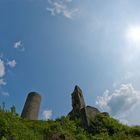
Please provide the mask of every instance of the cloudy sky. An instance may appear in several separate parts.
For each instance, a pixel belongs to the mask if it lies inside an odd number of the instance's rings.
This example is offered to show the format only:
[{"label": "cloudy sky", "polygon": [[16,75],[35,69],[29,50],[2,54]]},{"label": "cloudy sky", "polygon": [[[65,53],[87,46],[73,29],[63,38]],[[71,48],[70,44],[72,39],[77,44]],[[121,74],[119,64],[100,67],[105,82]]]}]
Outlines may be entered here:
[{"label": "cloudy sky", "polygon": [[108,111],[110,115],[118,119],[122,122],[131,125],[140,125],[140,69],[140,15],[139,0],[75,0],[0,0],[0,104],[5,103],[7,109],[14,105],[16,106],[18,113],[21,113],[27,94],[31,91],[39,92],[42,96],[42,100],[40,112],[40,119],[47,119],[60,117],[62,115],[66,115],[71,109],[71,94],[75,85],[79,85],[83,91],[86,103],[86,104],[98,107],[102,111]]}]

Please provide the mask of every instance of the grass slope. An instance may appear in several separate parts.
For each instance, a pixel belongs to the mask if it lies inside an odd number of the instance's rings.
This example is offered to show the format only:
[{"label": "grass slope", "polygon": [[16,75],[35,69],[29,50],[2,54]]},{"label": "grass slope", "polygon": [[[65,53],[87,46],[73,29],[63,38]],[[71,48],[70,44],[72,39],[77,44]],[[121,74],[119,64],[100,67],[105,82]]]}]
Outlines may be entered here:
[{"label": "grass slope", "polygon": [[112,118],[107,117],[101,114],[97,114],[95,121],[94,121],[89,129],[89,133],[84,131],[81,126],[79,120],[72,120],[68,117],[62,117],[58,119],[54,120],[42,121],[34,121],[23,119],[16,114],[14,110],[10,112],[1,110],[0,108],[0,140],[58,140],[56,139],[63,140],[140,140],[140,127],[137,126],[133,127],[129,127],[125,125],[123,125],[116,120]]}]

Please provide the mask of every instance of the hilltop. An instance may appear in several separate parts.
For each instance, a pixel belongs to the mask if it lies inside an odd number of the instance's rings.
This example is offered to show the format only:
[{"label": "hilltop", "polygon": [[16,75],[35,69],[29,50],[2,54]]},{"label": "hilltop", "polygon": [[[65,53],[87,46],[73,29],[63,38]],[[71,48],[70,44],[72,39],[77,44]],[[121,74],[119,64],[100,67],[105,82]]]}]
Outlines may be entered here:
[{"label": "hilltop", "polygon": [[13,106],[10,111],[5,110],[5,108],[0,108],[0,140],[140,140],[140,126],[136,126],[132,127],[122,124],[118,121],[109,116],[108,112],[101,112],[96,108],[85,104],[85,103],[82,91],[78,86],[75,86],[74,90],[72,94],[72,109],[67,116],[63,116],[57,119],[44,121],[45,120],[37,120],[38,113],[41,100],[41,96],[37,93],[33,92],[29,93],[23,109],[21,116],[16,113],[16,108]]},{"label": "hilltop", "polygon": [[88,132],[83,129],[80,123],[80,120],[78,119],[73,120],[68,117],[69,116],[66,117],[64,116],[55,120],[41,121],[43,120],[30,120],[24,119],[17,115],[14,110],[10,111],[5,111],[1,109],[0,110],[0,139],[3,140],[140,140],[140,127],[137,126],[133,127],[129,127],[120,123],[116,120],[110,117],[108,117],[102,114],[96,114],[96,116],[90,127],[91,132]]}]

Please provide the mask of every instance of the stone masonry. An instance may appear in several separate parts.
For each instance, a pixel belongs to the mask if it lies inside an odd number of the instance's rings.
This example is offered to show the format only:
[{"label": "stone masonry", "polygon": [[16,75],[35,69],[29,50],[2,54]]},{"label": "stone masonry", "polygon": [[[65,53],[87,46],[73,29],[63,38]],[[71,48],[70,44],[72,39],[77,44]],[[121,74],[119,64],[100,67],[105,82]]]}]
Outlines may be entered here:
[{"label": "stone masonry", "polygon": [[21,117],[24,118],[32,120],[37,120],[38,118],[39,109],[40,107],[41,97],[38,93],[34,92],[32,92],[28,94],[24,107],[22,112]]}]

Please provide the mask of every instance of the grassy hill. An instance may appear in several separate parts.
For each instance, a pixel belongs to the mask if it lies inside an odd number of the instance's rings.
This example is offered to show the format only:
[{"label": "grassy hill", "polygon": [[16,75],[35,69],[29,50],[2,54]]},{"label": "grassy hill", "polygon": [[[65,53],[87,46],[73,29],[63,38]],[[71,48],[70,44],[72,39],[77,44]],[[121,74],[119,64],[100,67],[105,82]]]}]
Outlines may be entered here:
[{"label": "grassy hill", "polygon": [[140,140],[140,127],[138,126],[133,127],[129,127],[120,123],[116,120],[112,118],[104,116],[103,114],[97,114],[95,120],[92,124],[89,130],[89,132],[84,131],[81,126],[80,121],[81,120],[72,120],[68,117],[62,117],[58,119],[54,120],[42,121],[43,120],[38,121],[34,121],[23,119],[16,114],[14,109],[11,111],[5,111],[1,109],[0,110],[0,140]]}]

